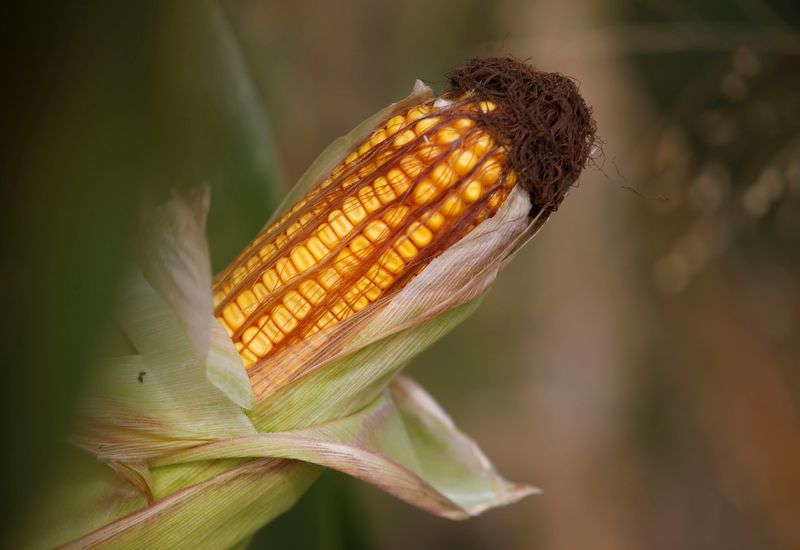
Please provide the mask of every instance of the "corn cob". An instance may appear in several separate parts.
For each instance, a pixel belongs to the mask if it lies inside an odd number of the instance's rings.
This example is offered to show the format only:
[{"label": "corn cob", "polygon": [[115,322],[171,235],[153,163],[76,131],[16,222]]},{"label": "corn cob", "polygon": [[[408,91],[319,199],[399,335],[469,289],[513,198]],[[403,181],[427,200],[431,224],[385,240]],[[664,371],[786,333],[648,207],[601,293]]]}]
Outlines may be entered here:
[{"label": "corn cob", "polygon": [[[560,166],[537,165],[528,153],[561,145],[548,143],[548,128],[523,129],[523,141],[515,152],[508,149],[520,143],[498,136],[497,126],[518,130],[519,115],[502,102],[506,89],[499,94],[500,110],[491,93],[475,93],[471,77],[486,69],[485,62],[460,74],[451,72],[451,83],[460,78],[465,83],[438,97],[413,106],[383,122],[322,181],[295,204],[283,216],[261,232],[214,282],[215,315],[232,339],[246,367],[251,368],[292,343],[328,329],[397,292],[437,256],[498,210],[517,181],[521,158],[535,170],[526,179],[543,179],[554,171],[553,181],[536,188],[523,183],[535,208],[554,210],[575,178]],[[540,92],[528,85],[546,77],[563,86],[564,77],[537,72],[514,60],[499,60],[501,71],[527,86],[527,95]],[[585,131],[579,141],[581,169],[587,148]],[[535,119],[522,124],[540,124]],[[569,82],[569,93],[576,88]]]}]

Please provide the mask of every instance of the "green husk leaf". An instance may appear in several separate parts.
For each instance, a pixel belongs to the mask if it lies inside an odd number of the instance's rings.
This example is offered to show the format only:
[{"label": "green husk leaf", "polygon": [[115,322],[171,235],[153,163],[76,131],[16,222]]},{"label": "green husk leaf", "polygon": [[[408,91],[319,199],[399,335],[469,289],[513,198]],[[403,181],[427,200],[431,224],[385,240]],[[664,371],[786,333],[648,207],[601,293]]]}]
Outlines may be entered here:
[{"label": "green husk leaf", "polygon": [[74,441],[104,460],[123,461],[141,461],[172,448],[189,446],[210,440],[254,433],[255,429],[242,410],[217,387],[210,382],[203,365],[195,356],[174,313],[149,284],[137,272],[131,272],[119,303],[120,312],[118,318],[121,326],[139,354],[108,359],[98,370],[99,379],[80,409]]},{"label": "green husk leaf", "polygon": [[536,491],[531,487],[512,484],[502,479],[476,444],[459,431],[432,398],[410,379],[398,378],[372,405],[350,416],[314,427],[287,432],[259,434],[219,441],[180,451],[153,461],[154,466],[224,458],[255,457],[287,458],[309,462],[338,470],[375,485],[401,499],[426,511],[452,519],[464,519],[492,507],[511,503]]}]

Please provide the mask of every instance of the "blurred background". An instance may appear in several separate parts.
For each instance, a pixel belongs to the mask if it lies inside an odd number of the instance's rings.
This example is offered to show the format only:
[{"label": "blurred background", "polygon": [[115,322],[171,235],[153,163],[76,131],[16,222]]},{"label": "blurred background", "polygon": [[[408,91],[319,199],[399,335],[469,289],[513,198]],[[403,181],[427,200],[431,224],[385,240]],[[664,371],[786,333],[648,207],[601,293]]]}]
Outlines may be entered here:
[{"label": "blurred background", "polygon": [[297,507],[259,533],[250,548],[287,549],[544,549],[800,549],[800,4],[793,0],[691,0],[432,1],[305,0],[292,2],[105,3],[18,7],[3,18],[3,184],[0,279],[3,284],[3,515],[6,530],[36,506],[37,493],[59,466],[57,446],[97,355],[102,320],[133,240],[139,209],[167,198],[170,187],[212,184],[209,236],[215,268],[220,270],[260,228],[284,192],[328,143],[389,102],[405,96],[416,77],[441,90],[445,71],[468,57],[509,54],[576,79],[596,118],[604,152],[552,220],[501,276],[476,315],[412,363],[411,370],[509,479],[536,484],[544,493],[462,524],[432,517],[344,476],[327,472]]}]

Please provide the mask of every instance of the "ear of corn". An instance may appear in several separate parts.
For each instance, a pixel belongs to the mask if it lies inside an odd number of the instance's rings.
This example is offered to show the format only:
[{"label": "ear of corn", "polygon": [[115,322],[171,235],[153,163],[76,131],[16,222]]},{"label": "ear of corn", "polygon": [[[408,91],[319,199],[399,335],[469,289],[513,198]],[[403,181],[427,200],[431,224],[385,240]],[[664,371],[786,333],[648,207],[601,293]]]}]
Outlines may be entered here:
[{"label": "ear of corn", "polygon": [[515,183],[515,174],[506,168],[506,153],[481,123],[480,113],[493,109],[494,105],[465,98],[431,99],[386,119],[316,186],[289,208],[283,216],[262,231],[218,279],[214,286],[215,314],[235,343],[244,364],[251,369],[290,344],[329,329],[401,289],[433,259],[497,211]]}]

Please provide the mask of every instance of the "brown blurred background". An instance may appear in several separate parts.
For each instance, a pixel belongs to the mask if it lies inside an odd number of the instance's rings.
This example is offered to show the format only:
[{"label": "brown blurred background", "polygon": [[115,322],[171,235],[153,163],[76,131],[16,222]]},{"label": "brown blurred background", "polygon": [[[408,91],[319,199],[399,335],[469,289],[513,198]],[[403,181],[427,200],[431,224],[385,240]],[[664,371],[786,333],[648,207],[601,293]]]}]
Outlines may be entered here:
[{"label": "brown blurred background", "polygon": [[24,77],[11,87],[7,179],[18,184],[5,200],[3,276],[11,293],[6,311],[16,311],[26,327],[48,326],[57,333],[46,346],[15,317],[6,330],[5,364],[21,366],[8,380],[7,418],[15,418],[7,460],[19,475],[5,483],[9,519],[36,499],[31,484],[44,483],[56,460],[47,452],[64,428],[95,350],[92,321],[103,311],[129,242],[137,205],[160,200],[171,186],[211,182],[214,193],[209,233],[216,268],[222,268],[262,225],[282,193],[328,143],[389,102],[406,95],[415,77],[441,89],[447,69],[468,57],[509,54],[576,79],[596,118],[604,153],[583,176],[558,213],[501,277],[476,315],[413,363],[411,370],[509,478],[539,486],[545,493],[462,524],[432,517],[345,477],[328,473],[295,509],[259,533],[251,548],[418,549],[800,549],[800,63],[800,6],[794,1],[593,0],[340,2],[201,2],[188,6],[143,3],[128,11],[97,6],[67,13],[31,9],[20,18],[5,60]]}]

